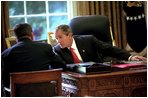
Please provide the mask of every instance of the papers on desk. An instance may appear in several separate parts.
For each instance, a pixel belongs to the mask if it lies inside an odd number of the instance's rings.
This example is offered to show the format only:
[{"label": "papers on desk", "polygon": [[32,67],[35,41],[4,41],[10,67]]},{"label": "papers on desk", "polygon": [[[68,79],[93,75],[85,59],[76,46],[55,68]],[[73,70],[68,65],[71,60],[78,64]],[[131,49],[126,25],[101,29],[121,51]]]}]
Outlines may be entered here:
[{"label": "papers on desk", "polygon": [[145,67],[146,69],[147,65],[147,62],[145,61],[122,61],[118,64],[112,65],[112,67],[125,68],[132,68]]},{"label": "papers on desk", "polygon": [[71,71],[84,74],[100,73],[104,73],[109,72],[119,71],[131,69],[135,69],[146,68],[147,64],[146,62],[140,61],[124,61],[120,62],[117,64],[112,65],[108,63],[102,63],[88,62],[82,63],[72,64],[68,64],[66,65],[69,71]]},{"label": "papers on desk", "polygon": [[136,67],[146,66],[147,65],[139,64],[135,64],[129,63],[131,64],[121,64],[113,65],[113,66],[121,68],[125,68]]}]

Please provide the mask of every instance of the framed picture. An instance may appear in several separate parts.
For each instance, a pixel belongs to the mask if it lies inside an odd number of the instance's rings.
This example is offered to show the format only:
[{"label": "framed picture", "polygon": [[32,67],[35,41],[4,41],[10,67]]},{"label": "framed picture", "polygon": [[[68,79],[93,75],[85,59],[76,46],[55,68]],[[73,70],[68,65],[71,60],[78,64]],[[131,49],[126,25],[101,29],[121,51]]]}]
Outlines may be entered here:
[{"label": "framed picture", "polygon": [[13,29],[8,29],[8,33],[9,37],[14,37],[15,36],[14,31]]},{"label": "framed picture", "polygon": [[51,46],[55,46],[57,43],[57,42],[54,36],[53,32],[48,32],[48,42]]},{"label": "framed picture", "polygon": [[14,37],[7,37],[9,38],[5,38],[6,43],[7,47],[8,48],[9,48],[15,44],[16,44],[16,38]]}]

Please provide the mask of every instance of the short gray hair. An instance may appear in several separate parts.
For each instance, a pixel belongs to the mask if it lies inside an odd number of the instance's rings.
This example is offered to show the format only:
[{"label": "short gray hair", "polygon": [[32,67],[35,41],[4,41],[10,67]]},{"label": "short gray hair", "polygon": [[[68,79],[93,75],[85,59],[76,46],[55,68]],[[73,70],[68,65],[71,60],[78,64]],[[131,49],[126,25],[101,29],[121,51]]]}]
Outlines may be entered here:
[{"label": "short gray hair", "polygon": [[57,33],[60,29],[62,31],[64,35],[68,35],[71,31],[72,32],[70,27],[67,25],[61,25],[57,26],[55,33],[56,31]]}]

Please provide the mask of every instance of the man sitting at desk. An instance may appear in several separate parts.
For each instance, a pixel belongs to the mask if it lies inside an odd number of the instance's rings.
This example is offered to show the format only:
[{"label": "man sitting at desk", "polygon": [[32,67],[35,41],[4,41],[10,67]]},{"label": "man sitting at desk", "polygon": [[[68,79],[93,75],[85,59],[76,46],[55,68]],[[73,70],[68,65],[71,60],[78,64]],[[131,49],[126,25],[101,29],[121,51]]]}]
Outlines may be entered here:
[{"label": "man sitting at desk", "polygon": [[93,61],[94,62],[103,62],[102,57],[101,59],[100,53],[104,54],[104,55],[112,57],[123,60],[132,60],[132,61],[136,60],[140,60],[145,61],[146,59],[145,57],[139,56],[134,56],[130,54],[126,51],[113,46],[107,43],[101,41],[96,38],[95,36],[91,35],[78,35],[72,36],[72,32],[69,26],[67,25],[59,25],[56,29],[55,36],[58,42],[58,44],[54,47],[54,51],[68,64],[74,63],[87,62]]}]

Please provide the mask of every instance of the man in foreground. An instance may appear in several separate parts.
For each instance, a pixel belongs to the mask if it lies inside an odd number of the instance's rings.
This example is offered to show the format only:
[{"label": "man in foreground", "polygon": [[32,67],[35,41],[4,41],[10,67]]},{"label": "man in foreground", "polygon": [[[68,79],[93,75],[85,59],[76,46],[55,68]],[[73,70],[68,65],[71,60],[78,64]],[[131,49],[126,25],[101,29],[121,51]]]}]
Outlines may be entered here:
[{"label": "man in foreground", "polygon": [[33,35],[32,28],[29,24],[25,23],[21,24],[19,24],[14,27],[14,32],[16,37],[17,43],[10,48],[6,49],[1,55],[3,63],[2,66],[2,78],[4,85],[4,86],[9,88],[10,81],[9,78],[10,78],[9,74],[13,72],[22,72],[31,71],[46,70],[56,68],[61,68],[65,69],[65,65],[61,58],[56,55],[53,51],[51,45],[50,45],[46,43],[37,42],[33,41]]}]

